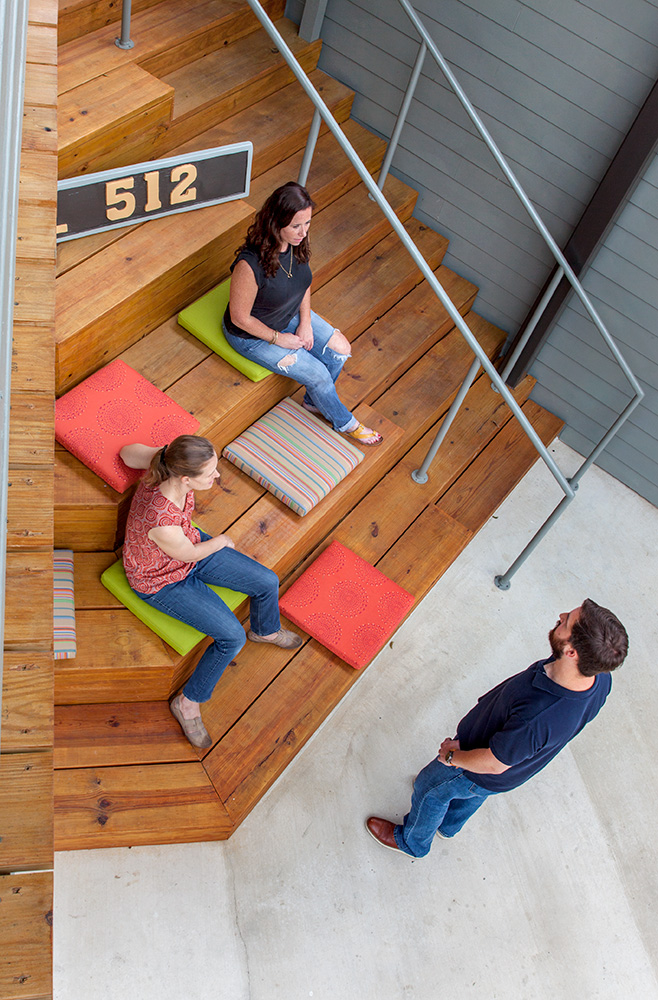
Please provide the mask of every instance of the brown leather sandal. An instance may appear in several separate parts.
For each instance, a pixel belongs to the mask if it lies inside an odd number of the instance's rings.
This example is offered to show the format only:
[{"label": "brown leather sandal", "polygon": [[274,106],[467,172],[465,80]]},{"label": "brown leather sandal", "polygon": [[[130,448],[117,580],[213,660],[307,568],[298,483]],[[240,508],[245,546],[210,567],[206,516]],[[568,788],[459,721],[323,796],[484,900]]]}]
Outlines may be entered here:
[{"label": "brown leather sandal", "polygon": [[180,709],[180,699],[183,693],[180,693],[170,700],[170,710],[172,714],[181,727],[185,736],[192,745],[199,748],[209,748],[212,744],[212,740],[203,723],[201,716],[198,716],[192,719],[185,719]]}]

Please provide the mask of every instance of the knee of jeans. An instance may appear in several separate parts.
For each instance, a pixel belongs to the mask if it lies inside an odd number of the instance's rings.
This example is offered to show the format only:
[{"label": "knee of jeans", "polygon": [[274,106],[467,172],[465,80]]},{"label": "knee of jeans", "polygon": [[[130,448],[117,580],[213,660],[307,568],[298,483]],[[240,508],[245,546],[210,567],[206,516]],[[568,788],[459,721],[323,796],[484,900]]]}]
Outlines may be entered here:
[{"label": "knee of jeans", "polygon": [[246,633],[239,621],[235,618],[235,624],[223,629],[221,634],[213,636],[214,641],[227,647],[232,659],[246,645]]},{"label": "knee of jeans", "polygon": [[281,360],[277,362],[277,368],[283,371],[287,371],[291,367],[297,362],[297,354],[295,351],[294,353],[284,356]]},{"label": "knee of jeans", "polygon": [[340,330],[334,329],[332,335],[327,342],[323,350],[323,355],[327,350],[334,355],[337,360],[345,362],[351,355],[351,345],[347,339]]}]

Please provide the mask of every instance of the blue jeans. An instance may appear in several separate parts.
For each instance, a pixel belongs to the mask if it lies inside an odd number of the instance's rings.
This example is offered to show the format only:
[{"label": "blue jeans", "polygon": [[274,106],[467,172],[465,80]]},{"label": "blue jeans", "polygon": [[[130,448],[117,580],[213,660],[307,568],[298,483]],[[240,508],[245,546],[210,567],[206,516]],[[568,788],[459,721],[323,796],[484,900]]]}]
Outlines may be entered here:
[{"label": "blue jeans", "polygon": [[394,827],[395,841],[401,850],[414,857],[422,857],[428,854],[437,830],[446,838],[453,837],[482,804],[487,797],[492,793],[476,784],[459,768],[448,766],[434,759],[418,775],[415,780],[410,811],[404,818],[403,823]]},{"label": "blue jeans", "polygon": [[[249,339],[234,336],[223,327],[227,341],[238,353],[275,373],[292,378],[306,387],[304,401],[316,407],[331,424],[336,431],[344,431],[358,423],[338,397],[335,387],[335,382],[349,355],[341,355],[326,346],[334,331],[331,325],[315,313],[311,312],[314,343],[310,351],[303,348],[290,350],[257,338]],[[299,323],[299,313],[287,325],[283,333],[295,333]],[[292,363],[283,366],[282,361],[289,356],[295,359]]]},{"label": "blue jeans", "polygon": [[[185,696],[196,703],[209,700],[224,669],[244,646],[246,638],[242,625],[221,598],[205,584],[212,584],[248,594],[250,598],[250,627],[257,635],[269,635],[280,630],[280,620],[278,603],[279,581],[275,573],[249,557],[227,546],[197,562],[184,580],[166,585],[153,595],[134,591],[149,605],[195,628],[214,639],[199,661],[194,671],[182,689]],[[203,541],[211,536],[201,532]]]}]

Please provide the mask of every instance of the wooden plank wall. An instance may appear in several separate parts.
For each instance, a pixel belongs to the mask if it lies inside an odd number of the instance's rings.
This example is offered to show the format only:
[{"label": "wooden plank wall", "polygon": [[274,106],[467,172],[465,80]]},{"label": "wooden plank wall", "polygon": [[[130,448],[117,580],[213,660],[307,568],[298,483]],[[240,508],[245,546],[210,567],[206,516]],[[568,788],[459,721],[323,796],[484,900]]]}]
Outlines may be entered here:
[{"label": "wooden plank wall", "polygon": [[53,725],[52,586],[54,447],[54,297],[57,158],[56,151],[56,49],[57,0],[30,0],[19,204],[11,389],[5,633],[0,768],[0,938],[2,954],[0,965],[0,1000],[44,998],[52,996],[51,948],[53,841],[52,770]]},{"label": "wooden plank wall", "polygon": [[[647,393],[643,401],[597,463],[657,506],[658,500],[658,156],[655,156],[599,251],[584,280],[584,286]],[[628,383],[598,336],[579,301],[573,298],[560,317],[531,371],[541,381],[532,398],[569,422],[562,439],[581,453],[589,453],[629,400]]]},{"label": "wooden plank wall", "polygon": [[[623,5],[610,0],[553,0],[549,6],[542,0],[417,0],[415,5],[427,27],[559,242],[569,235],[654,82],[658,65],[658,17],[652,0],[628,0]],[[547,274],[548,255],[512,192],[431,59],[427,60],[394,163],[394,172],[421,192],[415,216],[451,239],[446,265],[478,285],[477,312],[504,329],[515,332]],[[418,48],[411,25],[396,0],[329,0],[322,32],[323,46],[319,67],[357,91],[352,116],[379,134],[390,135]],[[290,17],[297,6],[289,4]]]}]

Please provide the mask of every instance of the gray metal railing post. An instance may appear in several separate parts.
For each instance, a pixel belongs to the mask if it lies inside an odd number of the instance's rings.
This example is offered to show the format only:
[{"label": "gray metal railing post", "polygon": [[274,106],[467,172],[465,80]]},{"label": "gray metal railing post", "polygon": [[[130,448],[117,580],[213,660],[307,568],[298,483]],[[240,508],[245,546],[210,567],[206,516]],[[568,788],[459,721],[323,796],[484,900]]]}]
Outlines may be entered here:
[{"label": "gray metal railing post", "polygon": [[115,43],[119,48],[126,49],[130,49],[134,47],[134,43],[130,38],[130,33],[131,11],[132,0],[123,0],[122,7],[121,36],[115,39]]},{"label": "gray metal railing post", "polygon": [[424,58],[428,48],[422,39],[421,44],[407,88],[392,135],[389,141],[378,179],[378,188],[382,190],[393,159],[406,118],[422,69]]},{"label": "gray metal railing post", "polygon": [[481,367],[479,359],[475,358],[453,402],[448,410],[420,468],[411,472],[411,477],[416,483],[423,484],[428,481],[428,470],[454,419],[460,407],[476,377]]},{"label": "gray metal railing post", "polygon": [[303,157],[298,176],[298,183],[303,186],[306,186],[307,181],[310,168],[315,149],[319,135],[322,120],[322,116],[316,107],[311,124]]},{"label": "gray metal railing post", "polygon": [[10,401],[13,321],[14,311],[19,183],[23,113],[25,67],[29,0],[0,0],[0,96],[0,134],[3,139],[0,149],[0,203],[3,207],[3,216],[0,225],[0,343],[2,352],[0,362],[0,403],[1,407],[0,462],[0,592],[0,702],[2,694],[5,606],[6,552],[7,541],[5,527],[7,523]]},{"label": "gray metal railing post", "polygon": [[[492,380],[492,385],[502,396],[526,435],[565,494],[564,499],[505,575],[496,577],[496,584],[506,590],[512,575],[539,542],[575,495],[579,480],[645,395],[642,388],[611,337],[574,272],[542,221],[532,204],[408,0],[398,0],[421,37],[421,47],[413,73],[418,76],[424,55],[423,46],[429,50],[442,71],[521,202],[596,326],[631,386],[635,396],[570,481],[564,475],[474,335],[410,237],[342,131],[340,127],[258,0],[248,0],[251,9],[281,53],[303,89],[328,127],[401,242],[475,355],[471,368],[444,420],[428,458],[414,476],[426,475],[426,469],[444,437],[481,365]],[[533,326],[545,306],[544,295],[533,319]],[[401,113],[395,132],[400,131],[404,117]]]},{"label": "gray metal railing post", "polygon": [[529,339],[564,275],[563,269],[559,266],[553,278],[541,299],[527,326],[523,336],[514,351],[506,362],[500,374],[503,381],[507,381],[508,376]]}]

